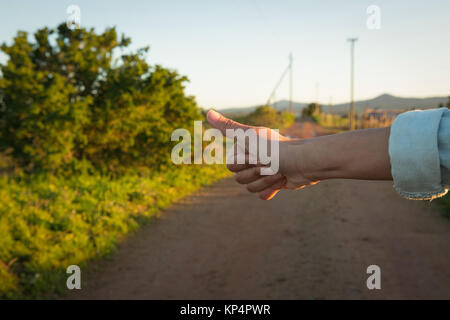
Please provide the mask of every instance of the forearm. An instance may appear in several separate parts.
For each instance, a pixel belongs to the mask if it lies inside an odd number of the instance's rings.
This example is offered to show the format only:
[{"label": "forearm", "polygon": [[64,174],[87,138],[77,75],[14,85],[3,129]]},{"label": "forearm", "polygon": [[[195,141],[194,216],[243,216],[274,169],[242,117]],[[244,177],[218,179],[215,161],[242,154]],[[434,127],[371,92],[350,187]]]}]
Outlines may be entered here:
[{"label": "forearm", "polygon": [[306,176],[312,180],[320,180],[337,178],[352,179],[379,180],[392,180],[388,147],[390,128],[373,129],[359,130],[309,139],[299,144],[295,148],[295,158],[297,168]]}]

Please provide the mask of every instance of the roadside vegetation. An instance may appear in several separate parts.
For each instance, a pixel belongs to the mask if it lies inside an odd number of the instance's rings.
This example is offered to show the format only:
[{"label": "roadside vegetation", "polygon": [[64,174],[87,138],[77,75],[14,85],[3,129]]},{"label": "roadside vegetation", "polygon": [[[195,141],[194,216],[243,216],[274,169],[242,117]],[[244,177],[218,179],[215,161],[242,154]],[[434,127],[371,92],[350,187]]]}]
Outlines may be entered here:
[{"label": "roadside vegetation", "polygon": [[258,107],[253,111],[246,115],[242,115],[236,116],[230,115],[233,120],[249,125],[258,126],[262,126],[281,130],[290,127],[294,123],[295,119],[295,115],[287,111],[282,111],[278,112],[275,108],[265,105]]},{"label": "roadside vegetation", "polygon": [[444,216],[450,219],[450,195],[449,193],[444,196],[435,200],[441,208]]},{"label": "roadside vegetation", "polygon": [[118,242],[142,223],[156,216],[171,203],[202,187],[228,175],[224,166],[174,166],[170,159],[171,149],[176,142],[170,142],[171,132],[177,128],[193,129],[193,121],[204,119],[194,98],[185,94],[184,87],[187,78],[174,71],[146,63],[147,47],[131,53],[128,47],[131,40],[123,35],[119,37],[114,27],[98,34],[92,29],[69,30],[64,23],[55,29],[43,28],[31,35],[19,31],[13,41],[0,47],[7,59],[0,69],[0,298],[37,298],[64,291],[66,284],[66,268],[73,263],[85,267],[90,260],[110,254]]},{"label": "roadside vegetation", "polygon": [[0,180],[0,298],[38,298],[47,293],[63,293],[66,289],[66,268],[73,264],[78,265],[83,269],[91,259],[103,257],[114,251],[115,246],[124,236],[137,229],[139,225],[156,216],[173,202],[204,186],[229,175],[224,166],[201,166],[193,165],[157,172],[130,172],[116,178],[98,173],[80,173],[67,176],[60,176],[49,173],[3,175]]},{"label": "roadside vegetation", "polygon": [[[349,118],[347,114],[343,115],[339,114],[328,113],[322,112],[321,104],[311,103],[302,110],[302,118],[307,119],[311,119],[322,127],[335,132],[341,132],[349,129]],[[363,114],[355,114],[354,120],[356,129],[378,128],[390,126],[395,118],[396,114],[393,112],[389,112],[381,110],[367,109]]]}]

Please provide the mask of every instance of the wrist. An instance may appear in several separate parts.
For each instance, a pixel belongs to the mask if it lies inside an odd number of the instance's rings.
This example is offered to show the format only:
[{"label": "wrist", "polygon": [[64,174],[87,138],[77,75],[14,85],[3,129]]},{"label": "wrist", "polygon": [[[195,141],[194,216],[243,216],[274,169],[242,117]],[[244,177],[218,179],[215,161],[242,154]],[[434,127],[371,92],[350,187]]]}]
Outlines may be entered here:
[{"label": "wrist", "polygon": [[339,178],[344,176],[345,166],[345,160],[342,159],[342,155],[340,150],[336,150],[336,147],[333,142],[334,135],[330,135],[328,136],[324,136],[312,138],[293,141],[289,142],[289,150],[288,161],[293,163],[290,165],[295,173],[300,174],[311,181],[317,181],[335,178]]},{"label": "wrist", "polygon": [[312,181],[341,178],[350,179],[383,180],[388,180],[392,179],[390,167],[390,161],[388,153],[388,141],[390,132],[389,128],[379,128],[375,129],[370,129],[354,131],[318,137],[305,140],[301,143],[294,146],[295,151],[293,156],[297,170]]}]

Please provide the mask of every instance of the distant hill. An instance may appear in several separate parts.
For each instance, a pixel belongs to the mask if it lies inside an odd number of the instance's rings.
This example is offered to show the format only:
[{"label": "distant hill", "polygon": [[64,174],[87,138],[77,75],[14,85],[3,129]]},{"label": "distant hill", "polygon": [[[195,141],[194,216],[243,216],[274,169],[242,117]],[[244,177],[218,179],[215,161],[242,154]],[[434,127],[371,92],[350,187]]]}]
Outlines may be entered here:
[{"label": "distant hill", "polygon": [[[448,101],[448,97],[411,98],[398,97],[388,94],[383,94],[379,96],[368,100],[355,101],[355,112],[358,114],[364,113],[365,108],[385,110],[406,110],[418,108],[419,109],[437,108],[441,102],[445,106]],[[341,114],[348,114],[349,103],[344,103],[331,106],[326,105],[322,106],[322,110],[327,113]],[[258,106],[250,106],[252,107],[234,108],[230,108],[219,110],[225,114],[242,115],[248,113],[254,110]],[[289,110],[289,101],[285,100],[282,100],[275,103],[274,106],[277,110]],[[308,103],[293,102],[294,113],[299,113]]]},{"label": "distant hill", "polygon": [[[251,112],[257,108],[259,106],[251,106],[249,107],[245,107],[229,108],[218,110],[221,112],[228,115],[243,115]],[[278,111],[287,110],[289,109],[289,101],[287,100],[281,100],[276,102],[271,106],[274,106]],[[293,105],[294,113],[299,113],[306,105],[306,103],[293,102]]]},{"label": "distant hill", "polygon": [[[365,108],[385,110],[398,110],[421,109],[437,108],[441,102],[445,106],[448,101],[448,97],[411,98],[397,97],[389,94],[384,94],[372,99],[357,101],[355,103],[355,112],[358,114],[364,113]],[[348,113],[349,103],[345,103],[343,104],[339,104],[332,106],[323,106],[322,110],[327,113],[344,114]]]}]

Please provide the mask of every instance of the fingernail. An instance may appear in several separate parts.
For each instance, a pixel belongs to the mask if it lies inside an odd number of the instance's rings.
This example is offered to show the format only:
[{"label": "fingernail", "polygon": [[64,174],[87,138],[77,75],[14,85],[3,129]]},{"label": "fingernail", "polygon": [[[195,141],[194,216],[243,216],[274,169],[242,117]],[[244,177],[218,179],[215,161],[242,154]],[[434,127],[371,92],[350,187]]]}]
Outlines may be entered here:
[{"label": "fingernail", "polygon": [[278,172],[276,171],[270,167],[262,167],[261,169],[261,173],[264,175],[274,175]]},{"label": "fingernail", "polygon": [[207,118],[209,122],[210,121],[214,122],[220,119],[221,116],[220,113],[219,113],[212,109],[210,109],[207,114]]}]

